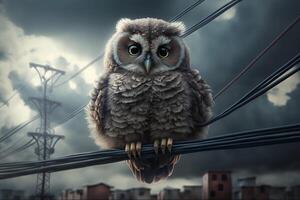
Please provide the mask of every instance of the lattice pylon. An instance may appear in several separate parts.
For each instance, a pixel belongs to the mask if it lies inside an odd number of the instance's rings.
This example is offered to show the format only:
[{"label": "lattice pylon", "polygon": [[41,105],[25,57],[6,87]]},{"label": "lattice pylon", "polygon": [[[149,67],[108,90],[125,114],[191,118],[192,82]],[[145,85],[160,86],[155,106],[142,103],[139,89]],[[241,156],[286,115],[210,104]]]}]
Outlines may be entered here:
[{"label": "lattice pylon", "polygon": [[[49,116],[60,104],[59,102],[48,99],[48,90],[52,91],[54,85],[62,74],[66,73],[64,71],[56,69],[47,65],[43,65],[32,63],[30,63],[30,67],[35,69],[39,76],[42,88],[42,97],[34,97],[30,98],[30,99],[37,109],[39,113],[40,117],[40,126],[36,130],[36,132],[29,132],[28,135],[34,139],[37,146],[34,152],[38,155],[38,160],[41,161],[50,159],[50,155],[54,153],[54,148],[56,144],[59,140],[64,138],[63,136],[54,134],[54,130],[51,129],[50,125]],[[50,197],[50,173],[42,173],[37,175],[36,194],[36,199],[44,200],[48,200]]]}]

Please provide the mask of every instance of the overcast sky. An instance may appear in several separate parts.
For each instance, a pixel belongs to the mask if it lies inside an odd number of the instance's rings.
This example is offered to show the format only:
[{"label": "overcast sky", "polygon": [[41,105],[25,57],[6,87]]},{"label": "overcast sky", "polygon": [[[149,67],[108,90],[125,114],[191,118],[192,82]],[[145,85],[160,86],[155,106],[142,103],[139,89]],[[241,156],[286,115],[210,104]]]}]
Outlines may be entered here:
[{"label": "overcast sky", "polygon": [[[17,125],[33,117],[36,113],[34,106],[28,101],[28,97],[39,95],[37,74],[29,66],[29,62],[47,64],[66,71],[66,75],[60,79],[64,80],[99,55],[102,51],[106,42],[113,32],[117,21],[124,17],[130,18],[153,17],[168,20],[193,1],[168,0],[158,1],[123,0],[98,1],[60,0],[45,1],[31,0],[0,0],[0,103],[4,101],[17,90],[17,96],[0,110],[0,136]],[[300,0],[283,1],[279,0],[245,0],[206,26],[184,39],[191,51],[192,66],[199,70],[203,78],[217,91],[254,57],[280,32],[300,14]],[[57,193],[66,188],[76,188],[89,184],[104,182],[119,188],[126,188],[134,186],[149,186],[155,191],[165,186],[180,187],[185,184],[200,184],[202,174],[208,170],[232,170],[236,177],[257,175],[260,183],[279,185],[289,185],[300,184],[300,174],[299,143],[291,144],[236,150],[206,152],[183,156],[170,179],[151,185],[141,184],[134,179],[125,163],[119,163],[60,172],[52,174],[51,185],[52,191]],[[300,122],[299,110],[300,92],[299,93],[300,75],[299,72],[268,93],[223,120],[212,125],[210,129],[210,136],[236,131]],[[217,99],[214,109],[216,115],[278,67],[299,52],[300,42],[300,23],[283,39],[277,45],[225,94]],[[53,126],[74,109],[89,101],[88,95],[98,77],[103,73],[103,66],[101,61],[93,65],[71,81],[53,91],[51,98],[63,103],[52,115]],[[56,133],[65,135],[66,139],[58,143],[53,157],[99,149],[90,137],[84,114],[82,113],[74,119],[55,129]],[[207,0],[181,20],[189,27],[228,1],[222,0]],[[32,192],[35,188],[36,175],[0,181],[0,188],[17,188]],[[2,150],[17,142],[23,145],[28,139],[25,132],[35,130],[39,122],[35,122],[15,135],[11,139],[0,144]],[[32,147],[5,159],[5,161],[36,160]]]}]

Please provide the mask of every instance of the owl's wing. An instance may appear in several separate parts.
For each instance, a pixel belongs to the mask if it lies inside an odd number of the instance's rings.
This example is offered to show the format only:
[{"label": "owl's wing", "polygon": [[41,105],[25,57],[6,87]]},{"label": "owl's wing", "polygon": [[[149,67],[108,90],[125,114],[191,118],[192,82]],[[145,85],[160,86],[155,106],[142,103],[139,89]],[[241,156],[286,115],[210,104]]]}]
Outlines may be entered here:
[{"label": "owl's wing", "polygon": [[109,75],[105,74],[104,75],[100,77],[93,90],[91,93],[91,97],[89,105],[87,110],[89,126],[94,136],[98,136],[102,134],[103,134],[104,126],[104,120],[106,113],[106,102],[108,86],[108,81]]},{"label": "owl's wing", "polygon": [[211,116],[211,108],[214,102],[212,96],[212,92],[209,86],[201,77],[198,70],[193,69],[189,74],[188,72],[188,80],[189,86],[191,89],[191,95],[192,101],[191,99],[192,112],[193,122],[194,120],[196,126],[208,121]]}]

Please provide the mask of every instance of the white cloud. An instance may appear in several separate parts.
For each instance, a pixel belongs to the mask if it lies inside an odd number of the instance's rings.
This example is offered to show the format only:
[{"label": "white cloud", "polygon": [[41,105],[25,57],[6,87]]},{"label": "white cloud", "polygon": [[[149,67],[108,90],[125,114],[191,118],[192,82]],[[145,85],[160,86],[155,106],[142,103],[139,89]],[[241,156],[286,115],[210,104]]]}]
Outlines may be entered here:
[{"label": "white cloud", "polygon": [[[53,38],[42,36],[25,34],[24,31],[13,23],[5,16],[0,13],[0,50],[1,54],[4,54],[5,59],[0,60],[0,104],[15,92],[12,81],[9,77],[9,75],[12,71],[20,76],[24,85],[39,86],[39,79],[37,74],[34,70],[29,68],[29,62],[33,62],[43,64],[48,64],[66,71],[70,75],[78,70],[78,66],[84,66],[93,58],[86,58],[75,54],[62,44]],[[33,117],[36,113],[31,110],[29,106],[25,104],[25,100],[24,101],[19,92],[11,101],[9,107],[5,106],[1,108],[0,121],[0,128],[5,127],[9,129]],[[15,186],[18,188],[31,191],[36,180],[36,176],[28,176],[23,178],[19,178],[1,181],[0,186],[2,188],[6,186]],[[16,141],[20,140],[26,136],[26,132],[34,130],[38,125],[38,119],[37,121],[24,129],[13,136],[12,141],[5,144],[1,143],[5,149],[11,145]],[[27,150],[6,158],[5,161],[18,161],[26,159],[35,159],[36,157],[33,152],[33,147]],[[87,83],[91,83],[91,76],[97,72],[91,66],[86,73],[93,73],[88,75],[79,74]],[[70,145],[65,143],[61,146],[63,150],[62,154],[72,153]],[[76,81],[79,79],[73,79],[69,86],[75,90],[77,85]],[[66,62],[61,61],[61,66],[56,66],[61,57],[65,58]],[[57,181],[63,184],[68,179],[60,179]],[[72,91],[68,92],[64,92],[62,95],[68,95],[74,92]],[[85,96],[89,94],[86,90]],[[67,77],[62,77],[62,80]],[[24,144],[27,138],[25,137]]]},{"label": "white cloud", "polygon": [[218,17],[217,16],[216,20],[221,21],[227,21],[233,19],[236,15],[236,9],[237,8],[233,7],[227,11]]},{"label": "white cloud", "polygon": [[[11,22],[7,17],[0,13],[0,22],[1,26],[0,33],[0,52],[5,55],[5,59],[0,61],[0,103],[5,101],[14,91],[12,83],[8,75],[13,71],[17,73],[24,80],[24,85],[29,84],[33,86],[37,86],[40,84],[39,79],[35,71],[29,68],[29,62],[33,62],[43,64],[48,64],[56,67],[57,62],[62,56],[68,63],[59,67],[61,69],[66,71],[69,76],[79,68],[73,66],[83,66],[90,62],[91,58],[85,58],[78,55],[74,54],[61,43],[54,39],[49,37],[33,35],[26,35],[22,29]],[[19,95],[14,98],[12,105],[2,110],[2,112],[7,114],[0,116],[0,127],[6,125],[6,127],[11,127],[29,119],[33,114],[28,106],[27,106]],[[87,84],[93,84],[98,77],[97,70],[91,67],[79,76],[84,79]],[[73,79],[69,84],[71,89],[76,90],[77,86],[76,79]],[[67,77],[62,77],[61,80],[62,80]]]},{"label": "white cloud", "polygon": [[68,82],[70,89],[75,90],[77,89],[77,85],[74,81],[70,81]]},{"label": "white cloud", "polygon": [[300,84],[300,73],[298,72],[284,81],[278,85],[276,86],[267,93],[267,99],[275,106],[279,106],[277,107],[284,106],[285,106],[290,99],[291,97],[288,95],[292,92],[297,88],[298,84]]},{"label": "white cloud", "polygon": [[[99,77],[99,73],[98,75],[97,72],[96,68],[90,68],[90,69],[83,72],[82,74],[84,75],[82,75],[83,79],[87,82],[86,83],[90,84],[94,84],[98,77]],[[98,63],[95,65],[99,65]]]}]

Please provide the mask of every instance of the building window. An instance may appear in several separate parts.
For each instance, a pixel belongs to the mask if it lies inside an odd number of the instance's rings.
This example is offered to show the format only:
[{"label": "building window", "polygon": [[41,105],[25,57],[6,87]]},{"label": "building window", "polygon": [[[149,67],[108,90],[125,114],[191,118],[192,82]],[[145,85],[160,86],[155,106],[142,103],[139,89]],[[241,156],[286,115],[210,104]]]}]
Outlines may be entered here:
[{"label": "building window", "polygon": [[120,198],[121,200],[125,199],[125,194],[121,193]]},{"label": "building window", "polygon": [[215,174],[212,175],[212,180],[217,180],[217,175]]},{"label": "building window", "polygon": [[145,191],[144,190],[140,190],[139,192],[139,196],[144,196],[145,195]]},{"label": "building window", "polygon": [[260,187],[260,192],[263,193],[265,193],[265,187],[263,186]]},{"label": "building window", "polygon": [[215,197],[215,191],[210,191],[210,197]]},{"label": "building window", "polygon": [[223,191],[224,189],[224,188],[223,184],[218,184],[218,189],[219,191]]},{"label": "building window", "polygon": [[222,181],[227,181],[227,175],[226,174],[222,174]]}]

